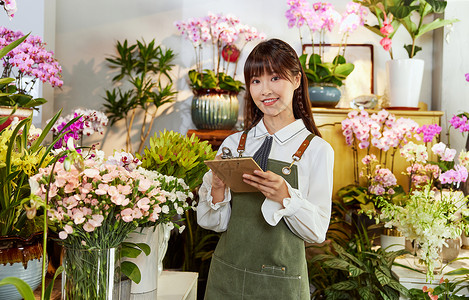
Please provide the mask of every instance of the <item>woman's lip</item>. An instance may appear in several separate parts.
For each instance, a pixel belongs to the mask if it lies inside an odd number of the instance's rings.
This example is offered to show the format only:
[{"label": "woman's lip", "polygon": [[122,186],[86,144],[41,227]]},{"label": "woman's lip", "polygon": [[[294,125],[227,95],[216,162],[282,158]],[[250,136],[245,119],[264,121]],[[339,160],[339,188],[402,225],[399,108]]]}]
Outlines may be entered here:
[{"label": "woman's lip", "polygon": [[270,99],[266,99],[262,100],[262,103],[266,106],[270,106],[274,104],[278,101],[278,98],[268,98]]}]

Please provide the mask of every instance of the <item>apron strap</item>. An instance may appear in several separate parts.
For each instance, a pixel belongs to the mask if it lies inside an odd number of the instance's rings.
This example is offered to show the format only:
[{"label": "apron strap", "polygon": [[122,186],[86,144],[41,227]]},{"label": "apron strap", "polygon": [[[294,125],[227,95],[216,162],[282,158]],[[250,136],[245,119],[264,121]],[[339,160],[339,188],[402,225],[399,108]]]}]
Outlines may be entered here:
[{"label": "apron strap", "polygon": [[[294,161],[299,161],[304,153],[304,152],[309,145],[311,140],[314,138],[315,134],[311,133],[307,137],[300,146],[293,156],[292,156]],[[247,133],[248,135],[249,130],[245,130],[241,135],[237,150],[239,154],[239,157],[242,157],[242,154],[245,150],[245,146],[247,138]]]},{"label": "apron strap", "polygon": [[[311,140],[314,138],[315,134],[312,133],[307,136],[307,137],[303,142],[296,152],[293,156],[293,159],[297,161],[300,160],[300,159],[304,153],[304,152],[309,145]],[[297,159],[294,158],[296,157]]]},{"label": "apron strap", "polygon": [[249,130],[246,130],[242,133],[237,150],[239,154],[239,157],[242,157],[242,155],[245,149],[245,145],[247,137]]}]

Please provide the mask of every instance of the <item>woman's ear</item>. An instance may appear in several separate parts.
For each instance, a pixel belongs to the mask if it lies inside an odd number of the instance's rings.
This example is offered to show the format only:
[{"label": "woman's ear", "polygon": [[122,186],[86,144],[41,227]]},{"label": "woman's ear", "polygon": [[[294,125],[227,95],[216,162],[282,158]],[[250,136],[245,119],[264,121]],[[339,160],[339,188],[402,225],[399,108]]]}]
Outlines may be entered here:
[{"label": "woman's ear", "polygon": [[294,78],[294,81],[295,89],[299,88],[301,84],[302,74],[300,71]]}]

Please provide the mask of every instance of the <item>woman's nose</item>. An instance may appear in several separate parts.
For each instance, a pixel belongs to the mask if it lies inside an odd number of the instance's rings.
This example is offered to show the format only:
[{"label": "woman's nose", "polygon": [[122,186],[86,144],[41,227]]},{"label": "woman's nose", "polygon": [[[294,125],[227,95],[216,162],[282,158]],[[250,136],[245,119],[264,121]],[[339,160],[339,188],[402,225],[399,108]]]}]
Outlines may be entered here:
[{"label": "woman's nose", "polygon": [[262,85],[262,91],[261,89],[262,95],[269,95],[271,93],[271,89],[269,84],[267,83],[266,83]]}]

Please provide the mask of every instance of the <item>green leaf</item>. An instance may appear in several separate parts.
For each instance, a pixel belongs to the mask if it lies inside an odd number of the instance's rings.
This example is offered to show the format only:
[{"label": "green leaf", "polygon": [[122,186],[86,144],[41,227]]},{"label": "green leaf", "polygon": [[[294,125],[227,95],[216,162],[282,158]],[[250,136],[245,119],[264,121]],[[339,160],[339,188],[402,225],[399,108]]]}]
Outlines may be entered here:
[{"label": "green leaf", "polygon": [[31,288],[27,283],[20,279],[15,277],[6,277],[0,281],[0,286],[8,285],[9,284],[14,285],[22,297],[26,300],[32,300],[36,299]]},{"label": "green leaf", "polygon": [[390,278],[378,269],[375,269],[375,275],[379,283],[384,286],[388,284],[391,280]]},{"label": "green leaf", "polygon": [[28,37],[30,33],[28,33],[28,34],[14,41],[8,45],[0,49],[0,58],[2,58],[12,50],[18,46],[20,44]]},{"label": "green leaf", "polygon": [[445,275],[458,276],[465,275],[469,275],[469,269],[465,268],[460,268],[456,269],[452,271],[445,273]]},{"label": "green leaf", "polygon": [[333,284],[331,287],[332,288],[336,290],[353,290],[357,288],[358,288],[358,284],[356,281],[352,280],[347,280],[349,281],[344,281]]},{"label": "green leaf", "polygon": [[366,272],[364,270],[353,265],[350,265],[348,268],[350,278],[351,277],[356,277]]},{"label": "green leaf", "polygon": [[403,19],[410,16],[411,12],[418,9],[420,7],[416,6],[395,6],[387,8],[389,11],[395,18],[399,19]]},{"label": "green leaf", "polygon": [[444,11],[446,7],[447,3],[446,1],[436,0],[425,0],[432,8],[432,10],[436,13],[440,13],[438,14],[444,13]]},{"label": "green leaf", "polygon": [[141,280],[141,273],[138,267],[135,263],[127,261],[123,261],[122,263],[121,261],[121,272],[134,282],[138,284]]},{"label": "green leaf", "polygon": [[416,38],[417,38],[428,32],[436,29],[459,21],[458,19],[449,19],[451,20],[445,19],[437,19],[432,22],[428,24],[423,24],[418,31],[418,32],[415,37]]},{"label": "green leaf", "polygon": [[144,243],[136,243],[137,246],[143,251],[146,256],[147,256],[151,253],[151,249],[150,246]]},{"label": "green leaf", "polygon": [[363,286],[358,288],[358,292],[362,300],[363,299],[375,299],[375,296],[373,294],[370,286]]},{"label": "green leaf", "polygon": [[348,267],[351,265],[349,263],[343,260],[336,258],[324,262],[325,267],[342,270],[347,271],[348,271]]},{"label": "green leaf", "polygon": [[44,298],[45,300],[50,299],[51,299],[51,296],[54,285],[54,283],[58,275],[59,275],[64,271],[64,267],[63,266],[59,266],[56,271],[51,281],[47,287],[45,291]]}]

